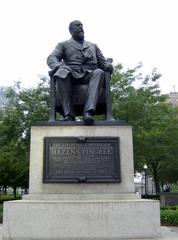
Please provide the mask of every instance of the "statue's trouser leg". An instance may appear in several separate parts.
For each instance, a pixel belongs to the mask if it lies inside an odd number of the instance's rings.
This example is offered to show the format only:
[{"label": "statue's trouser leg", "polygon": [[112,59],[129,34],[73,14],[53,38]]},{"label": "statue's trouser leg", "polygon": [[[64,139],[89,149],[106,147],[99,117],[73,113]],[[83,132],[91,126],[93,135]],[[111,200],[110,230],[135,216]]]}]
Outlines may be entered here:
[{"label": "statue's trouser leg", "polygon": [[86,77],[89,79],[89,82],[86,101],[84,108],[84,112],[89,111],[95,111],[98,100],[99,96],[100,98],[102,88],[104,84],[104,71],[100,69],[97,69],[93,71]]},{"label": "statue's trouser leg", "polygon": [[65,78],[62,78],[56,77],[57,93],[59,97],[63,110],[64,114],[64,116],[71,115],[69,116],[74,116],[74,113],[72,105],[72,100],[71,83],[71,78],[72,78],[70,74]]}]

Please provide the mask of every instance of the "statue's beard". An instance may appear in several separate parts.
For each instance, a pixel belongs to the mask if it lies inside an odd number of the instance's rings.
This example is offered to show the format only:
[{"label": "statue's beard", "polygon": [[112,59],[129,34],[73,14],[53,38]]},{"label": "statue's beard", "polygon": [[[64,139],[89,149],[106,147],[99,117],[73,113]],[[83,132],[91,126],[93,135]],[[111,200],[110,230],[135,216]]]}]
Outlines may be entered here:
[{"label": "statue's beard", "polygon": [[73,36],[74,40],[79,41],[84,41],[84,31],[81,31],[73,33],[72,38]]}]

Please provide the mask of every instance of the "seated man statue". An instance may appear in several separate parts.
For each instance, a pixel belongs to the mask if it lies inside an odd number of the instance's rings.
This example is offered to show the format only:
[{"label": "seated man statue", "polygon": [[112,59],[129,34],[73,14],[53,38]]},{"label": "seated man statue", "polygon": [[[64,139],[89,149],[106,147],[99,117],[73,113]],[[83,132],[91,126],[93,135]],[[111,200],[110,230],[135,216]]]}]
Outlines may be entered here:
[{"label": "seated man statue", "polygon": [[73,110],[72,101],[72,88],[73,84],[77,84],[84,83],[88,84],[86,100],[83,111],[83,120],[88,124],[92,124],[94,120],[94,116],[97,103],[99,97],[104,83],[104,71],[112,72],[113,68],[111,64],[107,63],[107,62],[97,45],[90,42],[84,40],[84,33],[83,26],[81,22],[76,20],[69,23],[69,30],[72,37],[71,39],[58,43],[52,53],[48,56],[47,61],[48,66],[52,69],[53,77],[55,78],[57,90],[64,114],[64,121],[75,121],[75,114]]}]

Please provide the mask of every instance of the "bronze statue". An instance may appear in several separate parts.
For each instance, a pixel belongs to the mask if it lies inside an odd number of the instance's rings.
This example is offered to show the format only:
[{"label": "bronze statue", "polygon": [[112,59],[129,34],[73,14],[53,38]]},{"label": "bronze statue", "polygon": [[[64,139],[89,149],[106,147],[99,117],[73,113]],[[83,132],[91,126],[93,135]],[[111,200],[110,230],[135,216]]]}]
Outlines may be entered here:
[{"label": "bronze statue", "polygon": [[94,116],[97,103],[99,97],[101,93],[101,89],[104,83],[104,71],[112,72],[113,70],[112,64],[109,64],[96,44],[94,44],[88,41],[84,40],[84,33],[83,26],[81,22],[76,20],[69,23],[69,30],[72,37],[68,40],[63,42],[58,43],[54,50],[49,56],[47,60],[47,64],[52,70],[52,74],[56,81],[56,85],[59,96],[60,101],[62,105],[64,116],[64,121],[75,121],[75,113],[73,109],[72,100],[72,89],[73,85],[78,84],[87,83],[88,85],[86,100],[83,111],[83,120],[88,124],[92,124],[94,120]]}]

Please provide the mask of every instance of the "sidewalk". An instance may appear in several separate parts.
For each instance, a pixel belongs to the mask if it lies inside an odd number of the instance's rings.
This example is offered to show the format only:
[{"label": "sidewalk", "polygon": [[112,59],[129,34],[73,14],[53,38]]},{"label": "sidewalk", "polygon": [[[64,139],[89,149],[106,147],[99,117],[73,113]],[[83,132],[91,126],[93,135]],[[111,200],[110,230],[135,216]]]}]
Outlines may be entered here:
[{"label": "sidewalk", "polygon": [[178,240],[178,227],[161,227],[161,234],[160,238],[156,239],[159,240]]},{"label": "sidewalk", "polygon": [[[160,237],[155,239],[156,238],[152,239],[143,239],[146,240],[178,240],[178,227],[161,227],[161,235]],[[2,224],[0,224],[0,240],[2,240]],[[132,240],[134,240],[133,238]],[[137,240],[136,238],[135,240]]]}]

